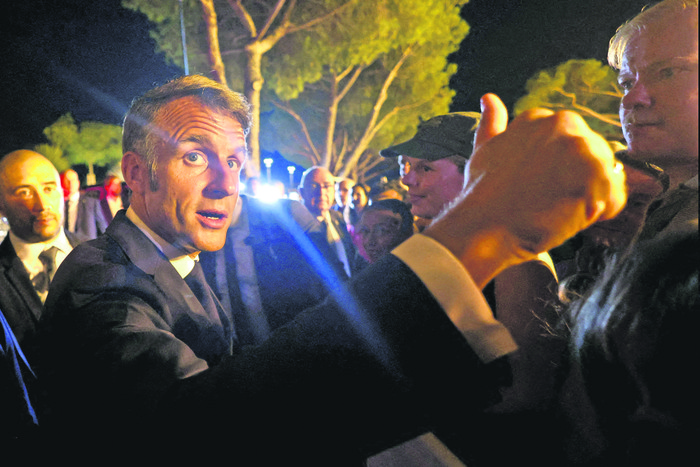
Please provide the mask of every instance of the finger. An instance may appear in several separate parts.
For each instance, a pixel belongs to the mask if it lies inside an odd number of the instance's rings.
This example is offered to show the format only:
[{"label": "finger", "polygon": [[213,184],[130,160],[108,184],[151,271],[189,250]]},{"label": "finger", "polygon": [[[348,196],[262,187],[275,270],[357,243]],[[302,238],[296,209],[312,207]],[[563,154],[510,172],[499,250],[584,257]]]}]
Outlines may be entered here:
[{"label": "finger", "polygon": [[605,208],[601,210],[599,220],[607,220],[616,217],[626,205],[627,198],[626,175],[622,164],[618,162],[613,162],[613,167],[608,169],[608,176],[610,183],[609,192],[605,204]]},{"label": "finger", "polygon": [[627,186],[624,165],[615,159],[614,154],[606,140],[601,136],[590,131],[588,139],[590,154],[598,161],[598,179],[593,184],[593,202],[589,205],[587,214],[592,222],[608,220],[616,216],[624,208],[627,198]]},{"label": "finger", "polygon": [[476,149],[484,144],[493,137],[505,131],[508,123],[508,113],[505,106],[498,96],[490,93],[484,95],[481,99],[481,120],[475,134],[474,148]]}]

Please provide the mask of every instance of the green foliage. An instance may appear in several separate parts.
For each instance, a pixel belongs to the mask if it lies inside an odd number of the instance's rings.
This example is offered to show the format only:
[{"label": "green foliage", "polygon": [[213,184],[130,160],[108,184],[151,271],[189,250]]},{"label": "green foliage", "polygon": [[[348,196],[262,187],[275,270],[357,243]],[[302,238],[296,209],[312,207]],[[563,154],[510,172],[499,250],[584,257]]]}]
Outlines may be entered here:
[{"label": "green foliage", "polygon": [[574,59],[560,64],[554,68],[540,71],[528,80],[526,84],[527,94],[519,99],[514,106],[514,114],[518,115],[528,109],[539,107],[549,108],[553,110],[574,110],[583,116],[591,128],[610,139],[618,140],[622,138],[621,128],[618,115],[618,108],[622,93],[617,83],[617,74],[612,68],[595,59],[581,60]]},{"label": "green foliage", "polygon": [[[276,149],[299,164],[322,163],[339,175],[351,174],[361,179],[372,175],[367,172],[384,161],[377,153],[382,148],[412,136],[419,121],[448,111],[454,93],[449,88],[449,80],[457,67],[447,62],[448,55],[456,50],[468,31],[468,26],[459,15],[460,8],[466,1],[456,2],[416,0],[410,1],[383,0],[374,2],[357,2],[348,7],[338,19],[290,36],[264,57],[264,71],[267,85],[274,95],[267,98],[280,100],[305,122],[317,152],[323,152],[324,138],[332,137],[332,154],[321,154],[321,160],[314,160],[312,145],[302,137],[300,124],[280,110],[273,111],[264,122],[261,133],[261,144],[268,149]],[[336,129],[328,129],[330,103],[347,84],[355,71],[360,71],[359,77],[337,107]],[[409,55],[390,84],[384,103],[380,101],[380,91],[390,77],[391,72],[407,50]],[[364,137],[369,133],[374,133],[368,142]],[[372,111],[381,104],[374,117]],[[356,161],[351,156],[362,154]]]},{"label": "green foliage", "polygon": [[[261,67],[265,81],[261,101],[261,146],[268,151],[278,151],[288,159],[306,166],[321,163],[338,175],[347,174],[362,175],[383,160],[377,154],[382,148],[412,136],[419,121],[448,111],[453,94],[449,87],[449,80],[457,66],[448,64],[447,56],[456,50],[470,29],[460,16],[460,9],[469,0],[305,0],[296,2],[292,11],[288,12],[291,2],[286,3],[268,30],[268,37],[289,18],[285,36],[264,54]],[[252,42],[252,36],[226,0],[215,0],[219,29],[219,39],[229,87],[242,91],[243,73],[247,66],[244,48]],[[144,13],[155,25],[153,35],[161,51],[176,63],[183,63],[177,3],[173,1],[155,0],[123,0],[124,6]],[[183,0],[190,73],[206,73],[211,69],[207,60],[207,45],[200,4],[197,0]],[[259,33],[278,0],[242,1]],[[391,72],[397,64],[401,64],[394,76]],[[379,92],[390,82],[384,96]],[[341,91],[347,87],[347,92],[340,101]]]},{"label": "green foliage", "polygon": [[63,151],[60,147],[49,144],[40,144],[34,147],[34,151],[35,151],[43,155],[50,160],[57,170],[57,171],[61,172],[67,169],[71,168],[71,164],[67,159],[63,157]]},{"label": "green foliage", "polygon": [[[50,126],[44,129],[44,133],[51,145],[45,145],[47,151],[62,154],[61,158],[70,165],[86,164],[92,173],[94,165],[106,166],[118,163],[121,159],[122,154],[121,145],[121,127],[117,125],[88,121],[77,124],[69,113],[62,116]],[[58,164],[52,160],[59,170]],[[49,154],[41,153],[50,158]]]}]

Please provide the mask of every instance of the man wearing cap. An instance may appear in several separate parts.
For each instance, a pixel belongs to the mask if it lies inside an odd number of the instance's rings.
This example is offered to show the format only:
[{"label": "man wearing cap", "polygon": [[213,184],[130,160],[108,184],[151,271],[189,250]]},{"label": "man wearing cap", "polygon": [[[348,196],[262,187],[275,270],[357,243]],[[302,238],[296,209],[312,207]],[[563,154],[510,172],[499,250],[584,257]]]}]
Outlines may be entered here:
[{"label": "man wearing cap", "polygon": [[[498,413],[537,409],[545,405],[549,399],[553,382],[548,361],[543,357],[557,354],[551,348],[559,345],[550,339],[543,339],[543,329],[556,318],[556,274],[552,260],[547,253],[542,253],[534,260],[506,269],[487,285],[483,292],[496,316],[512,330],[516,341],[523,348],[510,358],[519,362],[514,367],[514,384],[502,392],[503,401],[491,409]],[[414,137],[407,141],[382,150],[380,154],[385,157],[398,157],[402,181],[408,188],[408,198],[420,229],[420,219],[426,219],[426,226],[443,212],[450,203],[458,197],[463,190],[466,164],[472,153],[474,136],[481,118],[478,112],[455,112],[434,117],[420,124]],[[418,456],[436,442],[431,433],[402,446],[384,452],[369,460],[368,466],[374,467],[401,457],[407,450]],[[451,436],[445,436],[445,427],[436,427],[435,432],[453,447]],[[451,427],[446,430],[460,432],[459,428]],[[435,456],[431,447],[427,456]]]},{"label": "man wearing cap", "polygon": [[450,202],[461,192],[464,181],[464,168],[473,150],[473,136],[480,119],[480,114],[476,112],[455,112],[434,117],[420,124],[416,134],[412,139],[383,150],[379,153],[385,157],[398,157],[401,173],[402,181],[408,188],[408,198],[413,215],[428,220],[435,218],[443,209]]}]

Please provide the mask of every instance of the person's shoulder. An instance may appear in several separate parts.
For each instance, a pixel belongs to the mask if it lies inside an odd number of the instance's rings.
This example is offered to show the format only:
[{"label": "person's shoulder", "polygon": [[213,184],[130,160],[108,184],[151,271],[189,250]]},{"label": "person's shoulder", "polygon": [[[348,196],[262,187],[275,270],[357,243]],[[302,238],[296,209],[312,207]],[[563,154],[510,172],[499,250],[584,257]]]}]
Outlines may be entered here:
[{"label": "person's shoulder", "polygon": [[0,244],[0,258],[5,258],[17,256],[10,240],[9,231]]},{"label": "person's shoulder", "polygon": [[[58,269],[51,285],[51,293],[60,296],[67,293],[74,297],[70,300],[86,300],[91,296],[95,296],[105,293],[109,290],[121,290],[124,295],[128,295],[127,290],[144,281],[139,278],[146,278],[150,277],[135,266],[126,253],[112,237],[104,235],[95,239],[84,242],[76,246],[69,254]],[[50,304],[51,295],[47,301],[47,308]]]},{"label": "person's shoulder", "polygon": [[345,223],[345,221],[343,215],[340,211],[330,210],[329,213],[331,219],[337,222]]},{"label": "person's shoulder", "polygon": [[98,187],[89,187],[81,192],[80,199],[81,204],[92,204],[98,201],[102,198],[102,190]]}]

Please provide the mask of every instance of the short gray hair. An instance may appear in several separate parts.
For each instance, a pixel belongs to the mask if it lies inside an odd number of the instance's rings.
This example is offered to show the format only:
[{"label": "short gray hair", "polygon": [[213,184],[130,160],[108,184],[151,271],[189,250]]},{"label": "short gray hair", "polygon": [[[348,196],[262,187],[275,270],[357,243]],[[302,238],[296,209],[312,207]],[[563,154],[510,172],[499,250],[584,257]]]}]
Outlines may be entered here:
[{"label": "short gray hair", "polygon": [[[698,9],[698,0],[665,0],[650,7],[646,7],[636,16],[619,27],[616,33],[610,40],[608,52],[608,61],[611,67],[616,69],[620,69],[623,54],[629,42],[633,35],[644,29],[650,24],[663,18],[670,14],[680,11],[694,9]],[[697,25],[697,11],[695,17]]]},{"label": "short gray hair", "polygon": [[156,162],[155,155],[155,149],[162,140],[162,136],[153,123],[163,107],[172,101],[185,97],[192,96],[200,100],[202,104],[214,110],[230,116],[239,122],[245,134],[249,133],[251,122],[251,112],[250,105],[242,94],[232,91],[225,85],[200,75],[188,75],[170,81],[165,84],[150,90],[140,97],[134,99],[124,119],[122,139],[122,149],[124,153],[132,151],[145,158],[149,168],[151,190],[157,190],[158,184],[155,175]]}]

